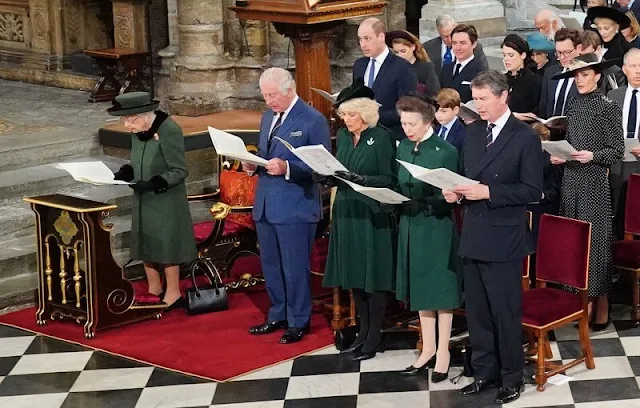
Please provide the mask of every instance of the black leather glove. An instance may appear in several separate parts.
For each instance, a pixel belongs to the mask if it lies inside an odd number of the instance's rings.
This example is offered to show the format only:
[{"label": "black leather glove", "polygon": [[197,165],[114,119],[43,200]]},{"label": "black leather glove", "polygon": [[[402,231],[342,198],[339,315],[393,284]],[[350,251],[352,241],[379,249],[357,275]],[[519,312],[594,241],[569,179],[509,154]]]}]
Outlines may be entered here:
[{"label": "black leather glove", "polygon": [[129,187],[133,189],[134,191],[142,194],[143,193],[153,190],[153,186],[150,181],[138,181],[133,184],[129,184]]},{"label": "black leather glove", "polygon": [[331,176],[327,176],[321,175],[317,173],[312,173],[312,179],[314,183],[318,183],[320,184],[325,188],[331,188],[336,186],[338,180],[334,178],[336,177]]},{"label": "black leather glove", "polygon": [[380,206],[382,211],[388,214],[392,213],[395,211],[396,207],[396,205],[391,204],[381,203]]},{"label": "black leather glove", "polygon": [[134,174],[132,166],[129,164],[124,164],[114,175],[114,180],[119,180],[127,182],[131,182],[134,178]]},{"label": "black leather glove", "polygon": [[348,181],[361,185],[366,185],[366,177],[355,173],[350,171],[337,171],[336,175]]},{"label": "black leather glove", "polygon": [[158,194],[165,192],[168,188],[168,184],[164,178],[160,176],[153,176],[150,180],[146,181],[139,181],[133,184],[128,185],[134,190],[139,193],[145,193],[143,192],[153,191]]},{"label": "black leather glove", "polygon": [[402,214],[411,216],[419,214],[429,210],[428,204],[424,202],[416,200],[409,200],[401,204],[401,210]]}]

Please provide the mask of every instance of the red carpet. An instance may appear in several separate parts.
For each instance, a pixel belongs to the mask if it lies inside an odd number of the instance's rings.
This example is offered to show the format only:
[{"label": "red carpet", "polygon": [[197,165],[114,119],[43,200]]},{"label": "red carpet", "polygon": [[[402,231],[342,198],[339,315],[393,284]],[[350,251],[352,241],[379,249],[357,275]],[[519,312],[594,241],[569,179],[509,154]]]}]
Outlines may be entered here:
[{"label": "red carpet", "polygon": [[91,340],[85,340],[81,326],[71,321],[50,322],[43,328],[35,324],[35,307],[0,316],[0,322],[26,329],[31,331],[84,345],[88,347],[131,358],[156,366],[218,381],[223,381],[271,365],[281,362],[332,344],[333,334],[325,317],[321,314],[314,313],[311,324],[311,333],[300,342],[290,345],[277,344],[282,331],[264,336],[250,336],[247,331],[250,326],[263,322],[269,303],[267,294],[262,287],[245,292],[231,292],[229,299],[229,310],[197,316],[189,316],[179,309],[165,314],[161,320],[150,320],[100,332]]}]

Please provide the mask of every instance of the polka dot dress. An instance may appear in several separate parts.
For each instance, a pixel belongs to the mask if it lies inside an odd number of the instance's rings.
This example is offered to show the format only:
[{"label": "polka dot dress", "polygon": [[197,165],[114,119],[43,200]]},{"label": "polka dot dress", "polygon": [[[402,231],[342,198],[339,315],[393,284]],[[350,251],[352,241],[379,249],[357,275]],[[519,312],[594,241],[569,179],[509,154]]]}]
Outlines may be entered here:
[{"label": "polka dot dress", "polygon": [[622,159],[624,151],[622,120],[622,111],[619,105],[597,91],[587,94],[578,96],[569,102],[567,109],[568,125],[566,139],[578,151],[585,150],[593,152],[593,160],[585,164],[574,161],[568,161],[565,166],[562,186],[560,215],[592,223],[591,248],[589,264],[589,296],[593,297],[606,294],[611,290],[612,274],[612,216],[610,192],[606,168]]}]

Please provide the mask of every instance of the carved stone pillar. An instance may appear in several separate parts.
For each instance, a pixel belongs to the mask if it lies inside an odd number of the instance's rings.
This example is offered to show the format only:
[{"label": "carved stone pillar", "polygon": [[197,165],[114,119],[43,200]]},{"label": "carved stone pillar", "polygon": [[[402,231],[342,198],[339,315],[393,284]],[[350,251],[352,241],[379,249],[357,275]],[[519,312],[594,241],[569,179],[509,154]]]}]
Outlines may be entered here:
[{"label": "carved stone pillar", "polygon": [[169,45],[165,48],[159,51],[158,55],[164,58],[172,58],[176,56],[178,52],[179,42],[179,37],[177,17],[178,16],[177,1],[179,0],[167,0],[168,27],[169,39]]},{"label": "carved stone pillar", "polygon": [[117,48],[129,48],[138,51],[146,51],[148,47],[147,40],[147,24],[146,11],[147,3],[143,0],[112,0],[113,6],[114,36],[114,46]]},{"label": "carved stone pillar", "polygon": [[436,18],[443,14],[451,15],[457,23],[473,24],[478,31],[480,38],[505,36],[506,32],[506,23],[504,6],[498,0],[430,0],[429,3],[422,8],[422,17],[420,21],[420,36],[423,41],[434,37],[438,35],[435,22]]}]

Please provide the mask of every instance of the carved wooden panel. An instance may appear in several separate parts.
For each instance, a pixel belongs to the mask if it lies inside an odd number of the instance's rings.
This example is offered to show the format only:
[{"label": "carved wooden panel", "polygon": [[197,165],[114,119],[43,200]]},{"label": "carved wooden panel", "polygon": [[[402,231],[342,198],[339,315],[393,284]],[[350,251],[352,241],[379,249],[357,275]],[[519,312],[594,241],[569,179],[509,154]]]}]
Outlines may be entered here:
[{"label": "carved wooden panel", "polygon": [[73,0],[63,0],[62,16],[63,24],[63,44],[64,54],[71,54],[85,49],[85,6],[83,1]]},{"label": "carved wooden panel", "polygon": [[30,21],[32,29],[31,49],[36,52],[51,53],[50,18],[49,9],[47,0],[29,0],[30,16]]},{"label": "carved wooden panel", "polygon": [[29,31],[28,4],[22,6],[16,3],[9,5],[0,2],[0,47],[16,49],[25,49],[29,47]]},{"label": "carved wooden panel", "polygon": [[136,50],[143,51],[147,49],[146,38],[146,24],[145,11],[146,3],[142,3],[131,0],[113,0],[114,44],[116,48],[130,48]]}]

